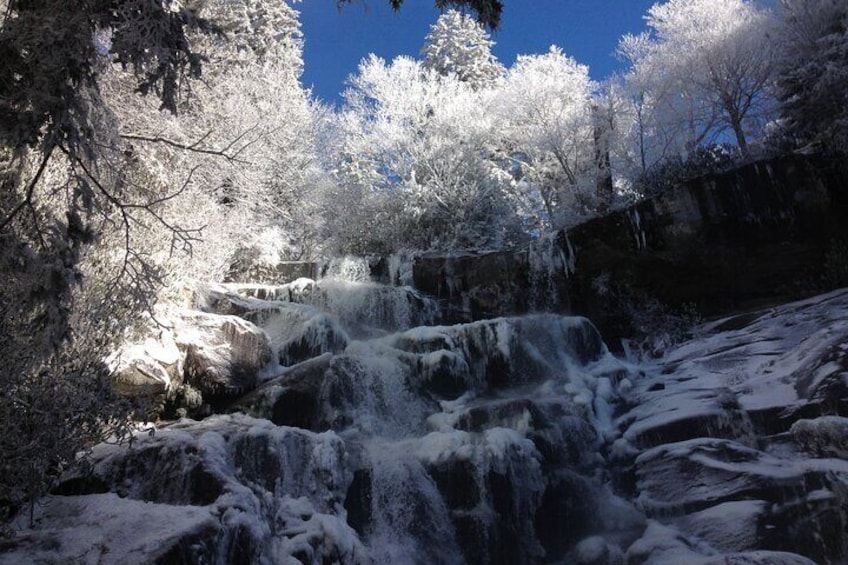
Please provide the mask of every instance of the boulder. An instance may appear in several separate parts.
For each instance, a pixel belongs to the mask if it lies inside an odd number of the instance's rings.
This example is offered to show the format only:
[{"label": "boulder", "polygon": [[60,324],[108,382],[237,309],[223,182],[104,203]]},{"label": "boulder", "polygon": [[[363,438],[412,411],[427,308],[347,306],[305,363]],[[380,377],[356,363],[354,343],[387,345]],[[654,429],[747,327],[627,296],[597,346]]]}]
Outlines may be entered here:
[{"label": "boulder", "polygon": [[255,417],[268,419],[277,425],[290,426],[318,431],[324,427],[324,419],[321,409],[321,395],[325,374],[329,367],[332,355],[328,353],[286,369],[282,374],[267,381],[233,405],[230,410],[236,412],[241,412]]},{"label": "boulder", "polygon": [[271,361],[271,349],[266,334],[253,324],[235,316],[221,316],[192,311],[181,311],[174,318],[174,340],[185,354],[184,369],[186,381],[203,394],[205,400],[233,398],[254,388],[259,374]]},{"label": "boulder", "polygon": [[127,344],[111,355],[107,362],[112,370],[114,390],[120,395],[130,397],[150,397],[165,394],[183,383],[183,356],[172,336],[167,330],[160,330],[153,336],[149,337],[140,343]]},{"label": "boulder", "polygon": [[349,340],[347,333],[341,326],[336,318],[311,306],[291,303],[281,303],[276,307],[249,313],[244,316],[254,321],[269,337],[270,343],[277,353],[279,363],[284,366],[291,366],[326,353],[339,353],[347,347]]},{"label": "boulder", "polygon": [[112,563],[198,563],[316,562],[369,563],[368,553],[340,512],[352,478],[343,441],[333,432],[317,434],[303,430],[276,426],[266,421],[238,414],[210,416],[201,422],[185,419],[154,431],[136,434],[130,446],[100,444],[91,451],[87,470],[80,468],[63,476],[46,505],[38,505],[37,525],[31,529],[23,516],[10,541],[0,549],[0,563],[28,563],[44,557],[44,562],[71,563],[86,555],[85,562]]}]

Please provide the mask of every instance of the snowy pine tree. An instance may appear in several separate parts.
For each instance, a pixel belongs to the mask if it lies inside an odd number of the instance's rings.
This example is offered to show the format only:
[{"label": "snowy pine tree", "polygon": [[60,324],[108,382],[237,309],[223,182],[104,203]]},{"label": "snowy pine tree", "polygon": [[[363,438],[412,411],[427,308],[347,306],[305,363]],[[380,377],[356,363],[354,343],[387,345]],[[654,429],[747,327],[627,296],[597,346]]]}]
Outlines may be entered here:
[{"label": "snowy pine tree", "polygon": [[472,18],[455,10],[449,10],[438,19],[431,27],[422,50],[424,57],[424,68],[434,70],[442,75],[454,74],[462,81],[468,83],[475,89],[489,86],[504,75],[504,69],[491,52],[494,43],[483,27]]}]

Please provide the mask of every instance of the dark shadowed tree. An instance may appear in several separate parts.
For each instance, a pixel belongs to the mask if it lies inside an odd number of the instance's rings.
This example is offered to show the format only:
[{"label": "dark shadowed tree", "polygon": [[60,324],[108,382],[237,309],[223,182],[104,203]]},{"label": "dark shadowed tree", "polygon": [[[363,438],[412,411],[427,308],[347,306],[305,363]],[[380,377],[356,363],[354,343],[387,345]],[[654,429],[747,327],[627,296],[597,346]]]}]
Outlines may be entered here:
[{"label": "dark shadowed tree", "polygon": [[[469,12],[474,15],[479,22],[490,29],[495,30],[499,27],[504,4],[499,0],[435,0],[436,7],[442,10],[453,8],[462,11]],[[389,0],[390,5],[396,10],[402,7],[404,0]],[[345,4],[350,4],[357,0],[337,0],[337,5],[340,7]]]},{"label": "dark shadowed tree", "polygon": [[780,36],[781,54],[779,81],[781,109],[791,133],[803,143],[818,142],[830,150],[848,153],[848,4],[843,0],[783,0],[781,4],[782,26]]}]

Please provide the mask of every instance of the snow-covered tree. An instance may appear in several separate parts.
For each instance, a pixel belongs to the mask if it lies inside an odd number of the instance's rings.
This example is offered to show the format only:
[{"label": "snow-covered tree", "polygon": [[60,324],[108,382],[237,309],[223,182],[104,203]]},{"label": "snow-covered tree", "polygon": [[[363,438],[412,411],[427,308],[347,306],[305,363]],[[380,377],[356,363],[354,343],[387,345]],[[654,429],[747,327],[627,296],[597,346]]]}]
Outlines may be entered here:
[{"label": "snow-covered tree", "polygon": [[819,142],[834,150],[848,152],[848,4],[843,0],[782,0],[782,24],[779,38],[782,56],[779,81],[782,112],[787,119],[789,130],[805,142]]},{"label": "snow-covered tree", "polygon": [[675,140],[688,153],[700,144],[714,141],[725,131],[732,132],[741,150],[747,151],[749,137],[758,133],[766,121],[773,117],[772,91],[775,63],[769,37],[774,25],[771,13],[756,6],[749,0],[670,0],[650,8],[646,18],[650,31],[640,36],[624,36],[618,50],[630,60],[632,67],[628,79],[643,109],[647,109],[654,127],[666,138]]},{"label": "snow-covered tree", "polygon": [[[400,248],[454,248],[496,246],[509,241],[515,224],[513,215],[497,183],[490,177],[491,165],[486,159],[488,134],[493,124],[486,103],[487,92],[477,91],[454,75],[441,76],[409,58],[399,57],[389,64],[372,55],[362,63],[346,95],[346,106],[340,118],[344,138],[337,159],[337,176],[347,198],[352,198],[357,204],[338,211],[330,225],[354,250],[391,251]],[[331,203],[328,209],[338,208]]]},{"label": "snow-covered tree", "polygon": [[[99,236],[106,230],[126,234],[141,227],[138,223],[161,224],[157,209],[161,195],[134,181],[127,168],[132,158],[110,148],[122,146],[117,136],[117,116],[106,107],[98,87],[104,50],[128,70],[127,86],[158,97],[151,113],[175,108],[184,79],[199,75],[201,59],[188,43],[189,30],[212,27],[179,3],[166,0],[84,1],[80,0],[0,1],[0,272],[4,273],[0,293],[0,414],[0,450],[5,456],[0,468],[0,523],[6,511],[43,493],[75,455],[125,423],[127,413],[111,394],[102,355],[125,325],[142,307],[157,273],[138,260],[145,251],[126,246],[127,238],[105,238],[118,244],[105,249]],[[194,234],[172,223],[171,235],[188,243]],[[112,35],[108,45],[93,40],[93,36]],[[102,160],[106,153],[116,166]]]},{"label": "snow-covered tree", "polygon": [[426,39],[422,52],[424,59],[423,65],[425,69],[431,69],[442,75],[455,74],[461,81],[469,83],[473,88],[482,88],[491,85],[504,74],[504,69],[490,50],[495,45],[484,28],[471,17],[455,10],[450,10],[439,17],[436,23],[432,25]]},{"label": "snow-covered tree", "polygon": [[[205,225],[203,241],[193,243],[193,261],[181,260],[169,270],[172,276],[221,276],[234,250],[248,243],[249,234],[272,228],[283,230],[279,249],[289,254],[286,258],[302,258],[314,232],[311,190],[321,182],[312,142],[314,138],[310,102],[299,81],[303,65],[301,39],[296,11],[283,2],[268,0],[219,0],[206,3],[203,13],[219,22],[228,35],[223,39],[194,37],[208,57],[203,83],[194,86],[192,96],[180,107],[178,116],[156,115],[138,108],[146,101],[125,94],[120,86],[108,89],[121,116],[121,134],[161,184],[170,187],[192,173],[193,182],[183,197],[168,202],[172,213],[186,221],[194,218],[196,225]],[[192,199],[192,207],[183,206],[185,199]]]},{"label": "snow-covered tree", "polygon": [[558,226],[570,222],[594,191],[597,174],[595,155],[592,98],[596,86],[588,77],[588,68],[565,55],[560,48],[553,46],[548,53],[542,55],[520,56],[510,69],[503,85],[497,89],[494,107],[498,119],[500,136],[499,151],[514,162],[519,182],[515,188],[527,192],[521,200],[540,202],[539,221],[543,227]]}]

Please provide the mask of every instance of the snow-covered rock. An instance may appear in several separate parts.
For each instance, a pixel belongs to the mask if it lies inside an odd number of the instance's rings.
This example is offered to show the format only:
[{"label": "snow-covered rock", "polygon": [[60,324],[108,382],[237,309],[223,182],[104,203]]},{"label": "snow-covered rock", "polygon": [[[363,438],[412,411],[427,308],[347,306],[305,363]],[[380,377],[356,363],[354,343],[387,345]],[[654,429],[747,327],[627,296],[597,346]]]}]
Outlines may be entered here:
[{"label": "snow-covered rock", "polygon": [[329,368],[333,356],[327,353],[286,369],[281,374],[266,381],[255,390],[239,400],[231,409],[256,417],[266,418],[275,424],[293,426],[305,429],[318,430],[327,428],[322,418],[321,403],[325,374]]},{"label": "snow-covered rock", "polygon": [[698,562],[714,554],[743,563],[794,563],[801,558],[751,553],[761,549],[797,553],[820,563],[843,563],[848,557],[848,465],[846,458],[848,443],[848,346],[848,291],[843,290],[763,311],[712,322],[698,329],[702,336],[676,347],[652,366],[646,366],[627,399],[629,409],[616,420],[622,436],[614,448],[624,484],[631,480],[637,505],[659,524],[631,548],[628,558],[649,563]]},{"label": "snow-covered rock", "polygon": [[0,565],[19,565],[27,563],[57,564],[142,565],[152,563],[214,563],[218,555],[236,554],[235,548],[245,543],[237,533],[230,534],[226,532],[213,508],[208,506],[181,506],[155,503],[123,498],[111,492],[81,496],[54,496],[38,504],[35,509],[35,527],[22,526],[16,538],[0,550]]},{"label": "snow-covered rock", "polygon": [[[185,419],[151,433],[139,433],[130,447],[102,444],[93,450],[89,470],[65,476],[56,490],[64,496],[54,496],[32,528],[22,524],[10,552],[0,554],[0,563],[26,563],[41,552],[43,543],[29,540],[60,539],[47,562],[66,563],[82,555],[98,552],[91,562],[138,563],[163,562],[198,563],[275,563],[314,562],[369,563],[368,554],[344,518],[343,504],[352,477],[346,465],[347,455],[343,441],[333,432],[318,434],[293,428],[279,427],[268,422],[237,414],[210,417],[200,422]],[[94,551],[85,545],[94,542]],[[100,530],[94,527],[103,520]]]},{"label": "snow-covered rock", "polygon": [[151,322],[142,340],[124,344],[106,360],[113,373],[113,388],[120,394],[130,397],[154,397],[159,401],[155,410],[176,409],[193,414],[199,413],[202,406],[225,403],[253,389],[258,382],[259,376],[269,366],[272,351],[268,336],[254,324],[237,316],[211,314],[189,309],[171,308],[157,312],[157,319]]},{"label": "snow-covered rock", "polygon": [[[611,411],[625,367],[610,355],[591,323],[581,318],[539,315],[408,330],[364,341],[350,341],[340,353],[327,352],[282,370],[229,406],[233,415],[213,415],[200,422],[185,419],[137,436],[130,447],[99,445],[92,451],[90,466],[65,475],[53,494],[57,500],[84,500],[103,495],[156,506],[161,515],[196,515],[203,535],[185,532],[186,538],[199,547],[197,556],[179,557],[187,562],[231,563],[237,552],[245,562],[301,562],[376,563],[532,563],[563,558],[582,538],[606,533],[616,556],[645,528],[641,514],[604,486],[600,449],[611,430]],[[203,313],[181,318],[176,343],[200,348],[219,337],[214,323],[233,323],[232,336],[249,323],[230,314]],[[245,297],[225,301],[262,325],[285,308],[314,311],[314,307]],[[39,525],[19,529],[9,555],[26,560],[34,549],[23,542],[40,534]],[[69,539],[77,526],[70,521],[51,525]],[[128,535],[118,517],[113,522],[115,544]],[[310,320],[291,319],[293,335]],[[71,553],[58,551],[60,561]]]},{"label": "snow-covered rock", "polygon": [[275,286],[252,284],[209,285],[198,301],[200,306],[209,311],[241,315],[245,310],[262,308],[260,300],[270,304],[265,308],[282,303],[293,303],[311,306],[335,318],[345,331],[358,337],[371,337],[436,322],[440,314],[437,302],[410,287],[381,284],[368,281],[355,281],[329,278],[317,280],[301,278],[284,285]]},{"label": "snow-covered rock", "polygon": [[185,355],[184,370],[186,380],[208,398],[231,398],[249,391],[256,386],[259,373],[267,366],[271,359],[271,350],[266,334],[253,324],[236,316],[222,316],[193,311],[183,311],[174,317],[174,340]]},{"label": "snow-covered rock", "polygon": [[118,394],[130,397],[142,396],[147,397],[164,394],[183,383],[183,363],[184,357],[170,333],[164,329],[159,329],[154,336],[149,337],[140,343],[125,344],[107,360],[113,372],[113,387]]},{"label": "snow-covered rock", "polygon": [[[363,332],[353,339],[343,318],[305,299],[320,282],[302,280],[284,289],[301,297],[275,295],[283,287],[218,287],[205,294],[204,312],[173,314],[173,346],[158,352],[155,340],[138,345],[136,358],[159,364],[150,390],[196,387],[233,414],[175,422],[136,436],[132,446],[96,445],[88,467],[66,473],[31,527],[21,517],[11,541],[0,546],[3,563],[93,561],[215,563],[442,563],[719,564],[724,563],[805,565],[845,563],[848,552],[848,462],[846,458],[846,377],[848,369],[848,290],[700,327],[701,337],[669,351],[663,359],[635,364],[614,359],[588,319],[544,314],[489,319],[458,325]],[[113,517],[102,536],[93,527],[104,505]]]},{"label": "snow-covered rock", "polygon": [[795,553],[763,550],[727,553],[718,552],[705,543],[683,533],[677,529],[663,525],[655,521],[649,521],[645,534],[629,548],[626,554],[627,564],[642,565],[724,565],[730,563],[736,565],[815,565],[816,562]]},{"label": "snow-covered rock", "polygon": [[848,461],[848,418],[837,416],[823,416],[815,419],[804,419],[794,422],[789,431],[794,441],[801,450],[815,457],[834,457]]}]

